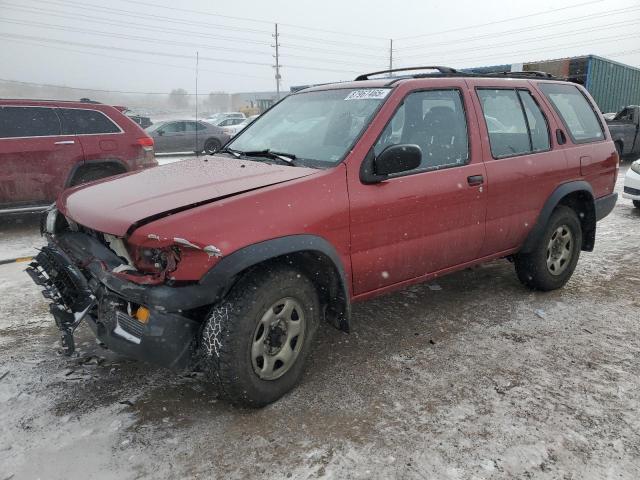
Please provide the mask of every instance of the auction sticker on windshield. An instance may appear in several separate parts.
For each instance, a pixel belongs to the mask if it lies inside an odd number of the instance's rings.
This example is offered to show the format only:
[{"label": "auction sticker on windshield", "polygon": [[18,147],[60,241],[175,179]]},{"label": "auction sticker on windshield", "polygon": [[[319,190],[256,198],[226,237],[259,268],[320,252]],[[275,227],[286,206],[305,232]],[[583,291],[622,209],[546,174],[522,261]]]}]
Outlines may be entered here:
[{"label": "auction sticker on windshield", "polygon": [[351,100],[374,99],[384,99],[390,91],[389,89],[358,89],[360,90],[355,90],[349,93],[345,99],[346,100]]}]

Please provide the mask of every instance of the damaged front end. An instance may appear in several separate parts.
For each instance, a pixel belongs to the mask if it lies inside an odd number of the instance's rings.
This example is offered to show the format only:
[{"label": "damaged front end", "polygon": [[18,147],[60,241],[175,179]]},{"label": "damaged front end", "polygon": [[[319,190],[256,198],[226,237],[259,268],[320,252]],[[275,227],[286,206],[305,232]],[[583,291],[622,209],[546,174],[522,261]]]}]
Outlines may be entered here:
[{"label": "damaged front end", "polygon": [[138,359],[169,367],[182,368],[188,366],[192,357],[194,339],[200,327],[199,308],[212,302],[216,292],[198,283],[173,282],[170,277],[180,259],[182,250],[174,246],[123,249],[124,243],[115,237],[97,233],[77,225],[52,208],[42,223],[43,234],[48,241],[28,267],[27,272],[36,284],[43,287],[43,295],[51,301],[50,310],[61,333],[63,349],[68,356],[75,351],[74,332],[83,320],[90,326],[100,342],[113,351]]}]

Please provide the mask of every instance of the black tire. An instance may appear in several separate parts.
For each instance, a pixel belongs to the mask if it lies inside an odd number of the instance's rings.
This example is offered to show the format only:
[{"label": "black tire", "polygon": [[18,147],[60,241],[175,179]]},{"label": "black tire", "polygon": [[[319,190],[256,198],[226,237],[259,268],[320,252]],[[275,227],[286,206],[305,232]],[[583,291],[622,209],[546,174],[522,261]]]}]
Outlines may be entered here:
[{"label": "black tire", "polygon": [[[580,222],[574,210],[566,206],[560,205],[555,209],[550,218],[544,233],[531,253],[520,253],[515,256],[515,267],[518,278],[524,285],[534,290],[547,291],[558,289],[565,285],[571,276],[579,259],[582,242],[582,231]],[[548,258],[553,263],[555,258],[560,258],[565,255],[569,256],[563,262],[559,259],[552,266],[548,266]],[[566,248],[565,231],[569,232],[566,236],[570,241],[570,248]],[[564,243],[563,247],[556,250],[557,242]],[[566,229],[559,234],[558,230],[562,228]],[[549,248],[552,243],[554,245],[552,249]]]},{"label": "black tire", "polygon": [[204,149],[204,153],[211,155],[220,150],[221,146],[221,144],[219,140],[215,139],[209,139],[205,142]]},{"label": "black tire", "polygon": [[[273,268],[257,270],[246,275],[236,284],[222,302],[212,307],[204,323],[199,343],[199,354],[200,364],[207,377],[216,383],[222,397],[234,404],[253,407],[261,407],[273,402],[295,387],[303,374],[304,364],[320,319],[320,307],[316,289],[309,279],[297,271],[285,266],[274,266]],[[276,310],[271,308],[280,300],[292,298],[299,302],[301,312],[297,314],[303,336],[301,346],[293,360],[278,378],[264,379],[259,376],[253,346],[262,343],[272,348],[268,342],[272,327],[266,333],[263,326],[265,318]],[[277,355],[268,355],[276,365],[279,360],[273,360]],[[298,338],[290,346],[295,351]],[[263,357],[263,368],[267,358]],[[277,335],[283,336],[281,329]],[[288,335],[283,345],[288,342]],[[274,367],[274,375],[278,374]]]},{"label": "black tire", "polygon": [[623,161],[622,148],[622,144],[619,142],[615,142],[615,145],[616,151],[619,157],[619,162],[622,163]]},{"label": "black tire", "polygon": [[634,207],[640,209],[640,200],[633,200],[633,203]]},{"label": "black tire", "polygon": [[121,173],[125,173],[120,169],[111,168],[103,166],[97,166],[95,167],[84,168],[78,171],[71,181],[70,186],[75,186],[97,180],[112,176]]}]

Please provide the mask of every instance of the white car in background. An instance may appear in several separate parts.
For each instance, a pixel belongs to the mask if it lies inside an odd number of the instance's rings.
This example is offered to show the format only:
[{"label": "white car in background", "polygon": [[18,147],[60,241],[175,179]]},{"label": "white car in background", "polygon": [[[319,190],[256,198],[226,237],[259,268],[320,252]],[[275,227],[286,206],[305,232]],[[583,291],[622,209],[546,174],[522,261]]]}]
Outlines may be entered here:
[{"label": "white car in background", "polygon": [[247,126],[255,120],[259,115],[254,115],[247,118],[243,121],[234,125],[222,125],[220,126],[224,132],[231,137],[235,136],[238,133]]},{"label": "white car in background", "polygon": [[206,121],[214,125],[218,126],[217,124],[225,120],[230,119],[239,119],[244,120],[246,117],[244,113],[240,112],[223,112],[221,113],[217,113],[212,115],[208,117]]},{"label": "white car in background", "polygon": [[623,195],[624,198],[628,198],[632,200],[635,207],[640,209],[640,158],[632,163],[625,176]]}]

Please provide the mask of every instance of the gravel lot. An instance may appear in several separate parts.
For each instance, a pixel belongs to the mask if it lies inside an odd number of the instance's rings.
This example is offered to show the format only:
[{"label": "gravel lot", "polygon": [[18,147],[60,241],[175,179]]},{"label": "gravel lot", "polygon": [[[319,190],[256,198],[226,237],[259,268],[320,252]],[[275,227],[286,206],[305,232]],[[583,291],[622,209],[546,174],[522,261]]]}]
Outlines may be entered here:
[{"label": "gravel lot", "polygon": [[[69,359],[58,354],[58,336],[43,299],[23,270],[24,264],[0,265],[0,479],[252,478],[473,479],[505,478],[566,479],[640,478],[640,314],[640,255],[640,211],[621,199],[612,214],[599,225],[595,252],[583,254],[573,278],[564,289],[550,293],[531,293],[518,283],[511,263],[499,261],[355,306],[353,314],[354,331],[350,336],[328,327],[321,329],[302,385],[277,403],[258,411],[238,410],[216,399],[216,392],[200,379],[131,361],[98,348],[87,329],[79,329],[79,356]],[[1,252],[15,248],[8,244],[24,233],[24,242],[38,241],[28,221],[0,239]]]}]

